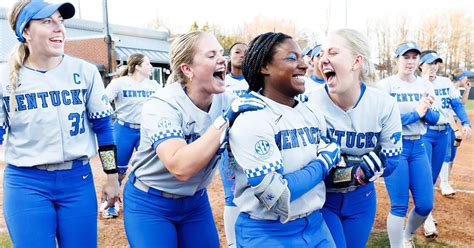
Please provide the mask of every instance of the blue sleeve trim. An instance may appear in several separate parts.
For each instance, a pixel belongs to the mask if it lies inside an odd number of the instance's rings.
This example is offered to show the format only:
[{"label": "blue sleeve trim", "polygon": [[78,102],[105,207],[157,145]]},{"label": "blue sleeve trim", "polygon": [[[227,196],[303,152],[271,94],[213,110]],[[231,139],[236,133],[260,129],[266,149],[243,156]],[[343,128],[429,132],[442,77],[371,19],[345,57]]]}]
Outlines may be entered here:
[{"label": "blue sleeve trim", "polygon": [[437,111],[432,109],[428,109],[428,110],[423,118],[424,121],[430,125],[436,125],[440,117],[440,113]]},{"label": "blue sleeve trim", "polygon": [[[180,138],[184,139],[184,137],[182,136],[169,136],[161,139],[157,139],[155,141],[152,136],[152,143],[151,143],[154,150],[156,150],[156,149],[158,146],[159,145],[163,142],[169,139],[176,138]],[[155,134],[154,138],[156,136]]]},{"label": "blue sleeve trim", "polygon": [[386,177],[391,175],[392,173],[396,168],[399,163],[400,157],[400,155],[395,155],[397,156],[386,157],[385,162],[385,167],[384,172],[382,175],[382,177]]},{"label": "blue sleeve trim", "polygon": [[403,114],[401,114],[401,121],[403,126],[405,126],[415,122],[419,120],[420,120],[420,118],[419,114],[415,111],[416,112],[411,112]]},{"label": "blue sleeve trim", "polygon": [[0,127],[0,145],[3,144],[4,136],[6,132],[6,127],[5,129],[2,125],[2,127]]},{"label": "blue sleeve trim", "polygon": [[464,107],[460,99],[451,99],[450,103],[453,110],[461,121],[462,125],[471,125]]},{"label": "blue sleeve trim", "polygon": [[280,160],[272,162],[273,163],[266,164],[256,168],[250,169],[245,169],[244,172],[247,178],[251,178],[264,176],[269,173],[273,171],[277,171],[282,170],[282,161],[280,158]]},{"label": "blue sleeve trim", "polygon": [[283,176],[288,182],[288,187],[291,193],[291,197],[290,201],[294,201],[313,188],[323,180],[327,173],[324,166],[320,161],[314,160],[307,165],[301,169],[287,174]]},{"label": "blue sleeve trim", "polygon": [[98,143],[99,146],[110,145],[115,145],[115,142],[113,134],[113,129],[112,120],[111,116],[107,116],[105,117],[94,119],[89,119],[92,125],[92,128],[97,137]]}]

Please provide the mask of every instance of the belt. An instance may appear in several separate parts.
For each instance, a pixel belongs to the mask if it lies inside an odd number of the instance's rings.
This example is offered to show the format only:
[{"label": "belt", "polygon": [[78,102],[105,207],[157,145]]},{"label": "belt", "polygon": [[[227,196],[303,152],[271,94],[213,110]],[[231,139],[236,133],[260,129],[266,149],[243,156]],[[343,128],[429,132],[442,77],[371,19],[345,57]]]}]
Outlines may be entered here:
[{"label": "belt", "polygon": [[438,125],[428,125],[428,129],[433,130],[439,131],[443,131],[447,129],[447,124],[442,124]]},{"label": "belt", "polygon": [[330,188],[326,188],[326,192],[333,193],[344,193],[351,192],[359,188],[360,185],[352,185],[347,187],[341,188],[335,188],[337,187]]},{"label": "belt", "polygon": [[402,135],[403,139],[408,140],[417,140],[421,139],[421,135],[403,135],[403,137]]},{"label": "belt", "polygon": [[[306,217],[310,215],[315,212],[319,211],[321,210],[317,210],[313,211],[309,211],[309,212],[294,216],[293,216],[288,220],[290,221],[297,220],[297,219]],[[279,219],[279,217],[276,218],[278,219],[264,219],[256,217],[253,216],[247,213],[243,212],[241,213],[245,215],[250,219],[259,220],[267,220],[278,221]]]},{"label": "belt", "polygon": [[[180,195],[169,193],[159,190],[152,188],[142,182],[137,178],[134,176],[132,177],[131,175],[132,184],[138,189],[146,193],[153,192],[158,195],[165,198],[176,199],[180,199],[189,196]],[[200,190],[203,191],[201,194],[205,193],[204,192],[204,190]]]},{"label": "belt", "polygon": [[140,124],[137,124],[125,122],[119,119],[117,121],[120,125],[134,129],[140,129]]},{"label": "belt", "polygon": [[52,164],[46,164],[35,166],[35,168],[42,170],[51,171],[64,170],[68,170],[77,167],[83,166],[89,163],[89,160],[87,159],[82,160],[78,159],[80,160],[75,160],[67,161],[62,163]]}]

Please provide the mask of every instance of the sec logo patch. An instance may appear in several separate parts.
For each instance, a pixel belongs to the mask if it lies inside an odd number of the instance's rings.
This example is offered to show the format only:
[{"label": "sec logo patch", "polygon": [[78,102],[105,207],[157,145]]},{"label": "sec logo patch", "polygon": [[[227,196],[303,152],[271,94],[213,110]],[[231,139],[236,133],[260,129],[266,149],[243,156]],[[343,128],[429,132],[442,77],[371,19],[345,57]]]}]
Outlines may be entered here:
[{"label": "sec logo patch", "polygon": [[169,129],[171,126],[171,121],[169,119],[163,118],[161,119],[160,119],[158,123],[158,127],[164,129]]},{"label": "sec logo patch", "polygon": [[271,144],[268,141],[264,140],[259,140],[255,145],[255,152],[257,157],[264,159],[270,157],[273,152],[273,148]]}]

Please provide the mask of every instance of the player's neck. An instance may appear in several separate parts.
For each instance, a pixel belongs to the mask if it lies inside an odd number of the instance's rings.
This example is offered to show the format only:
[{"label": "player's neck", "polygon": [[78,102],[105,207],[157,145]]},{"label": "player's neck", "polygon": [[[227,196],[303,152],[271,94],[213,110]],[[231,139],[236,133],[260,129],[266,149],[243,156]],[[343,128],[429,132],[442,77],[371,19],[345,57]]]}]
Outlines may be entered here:
[{"label": "player's neck", "polygon": [[352,89],[348,90],[347,91],[335,94],[329,93],[329,96],[334,103],[340,108],[345,111],[347,111],[353,108],[356,104],[360,96],[361,92],[360,84],[354,84],[358,86]]},{"label": "player's neck", "polygon": [[207,94],[203,92],[200,92],[189,87],[185,88],[186,93],[195,106],[204,111],[207,112],[209,111],[212,101],[213,94]]},{"label": "player's neck", "polygon": [[413,74],[405,74],[399,73],[398,76],[400,79],[406,82],[412,82],[416,81],[416,76]]},{"label": "player's neck", "polygon": [[48,71],[58,66],[62,60],[63,56],[53,57],[49,57],[45,58],[42,56],[32,56],[30,55],[25,63],[25,66],[32,69],[39,71]]},{"label": "player's neck", "polygon": [[132,73],[134,74],[130,74],[132,75],[130,76],[134,82],[140,82],[145,81],[143,80],[147,77],[146,76],[141,74],[142,73]]},{"label": "player's neck", "polygon": [[231,69],[231,75],[236,78],[238,78],[238,77],[242,76],[242,70],[241,68],[233,67]]}]

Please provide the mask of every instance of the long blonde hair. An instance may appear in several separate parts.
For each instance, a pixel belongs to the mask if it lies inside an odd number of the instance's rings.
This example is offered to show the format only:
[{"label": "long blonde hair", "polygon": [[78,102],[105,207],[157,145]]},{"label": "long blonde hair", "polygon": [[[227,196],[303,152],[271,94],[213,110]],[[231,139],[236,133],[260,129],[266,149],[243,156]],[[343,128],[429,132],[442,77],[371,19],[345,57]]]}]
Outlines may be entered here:
[{"label": "long blonde hair", "polygon": [[167,84],[172,83],[179,82],[183,84],[187,83],[189,79],[183,73],[179,67],[183,64],[193,64],[193,59],[196,53],[196,46],[197,42],[204,32],[198,31],[193,31],[179,36],[173,41],[170,47],[170,54],[169,52],[170,60],[170,67],[172,71],[171,75],[167,78]]},{"label": "long blonde hair", "polygon": [[[30,53],[26,43],[18,43],[13,49],[10,56],[9,63],[9,75],[10,83],[9,87],[10,93],[10,97],[9,101],[10,105],[10,112],[12,113],[16,111],[16,105],[15,96],[16,90],[19,80],[19,72],[21,68],[25,63]],[[28,0],[20,0],[15,3],[10,10],[8,17],[10,27],[15,33],[15,28],[17,19],[21,11],[30,1]]]},{"label": "long blonde hair", "polygon": [[368,85],[374,85],[378,78],[376,72],[375,67],[371,60],[371,51],[370,44],[367,38],[361,33],[355,30],[351,29],[339,29],[333,33],[343,38],[348,46],[349,49],[354,56],[360,55],[364,58],[360,78],[361,81]]}]

